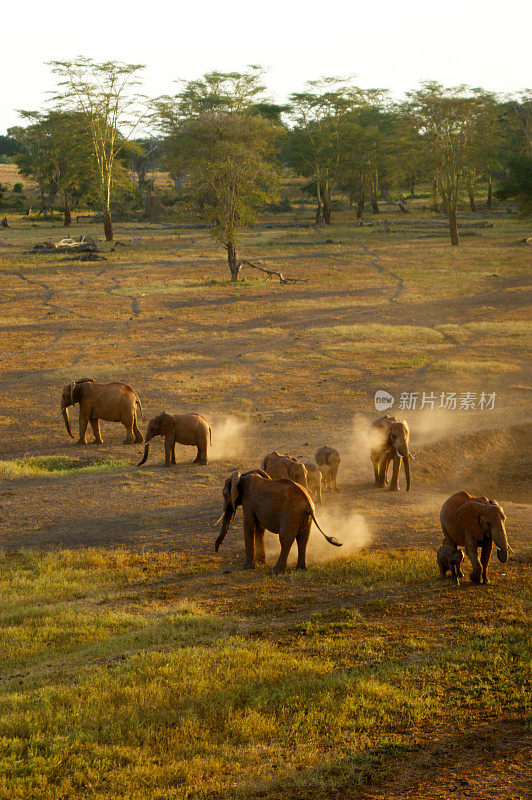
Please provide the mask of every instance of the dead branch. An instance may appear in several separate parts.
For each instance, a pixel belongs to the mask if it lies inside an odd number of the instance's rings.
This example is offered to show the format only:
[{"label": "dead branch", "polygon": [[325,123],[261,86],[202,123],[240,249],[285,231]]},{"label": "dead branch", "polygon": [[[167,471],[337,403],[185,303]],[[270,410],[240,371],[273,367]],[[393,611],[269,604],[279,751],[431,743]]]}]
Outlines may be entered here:
[{"label": "dead branch", "polygon": [[265,268],[248,260],[239,260],[239,271],[244,265],[258,270],[267,274],[269,279],[276,275],[279,279],[279,281],[282,285],[309,282],[307,279],[285,277],[282,272]]}]

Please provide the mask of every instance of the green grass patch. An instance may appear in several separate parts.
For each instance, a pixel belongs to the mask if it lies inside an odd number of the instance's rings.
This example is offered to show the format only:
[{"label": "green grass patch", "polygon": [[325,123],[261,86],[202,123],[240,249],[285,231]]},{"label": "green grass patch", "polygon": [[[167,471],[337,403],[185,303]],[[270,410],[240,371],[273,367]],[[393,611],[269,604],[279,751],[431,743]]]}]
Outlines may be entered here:
[{"label": "green grass patch", "polygon": [[[313,602],[305,622],[305,605],[301,606],[301,621],[283,628],[268,607],[260,619],[234,616],[185,600],[188,563],[180,554],[89,550],[43,554],[28,552],[1,558],[0,567],[1,694],[0,699],[0,797],[12,800],[96,797],[100,800],[186,798],[313,797],[324,800],[370,780],[377,782],[395,759],[408,756],[428,726],[448,721],[449,703],[461,709],[461,725],[479,714],[521,714],[526,704],[526,617],[520,591],[503,593],[494,586],[458,592],[437,582],[434,551],[375,551],[281,577],[250,575],[256,589],[269,588],[280,596],[295,591]],[[316,613],[316,600],[341,596],[342,606]],[[156,587],[175,587],[163,601]],[[228,583],[225,589],[229,600],[235,587]]]},{"label": "green grass patch", "polygon": [[483,374],[503,372],[513,372],[519,369],[516,365],[492,359],[486,359],[482,360],[478,359],[465,360],[453,359],[447,359],[438,361],[431,366],[431,371],[442,373],[453,373],[458,372],[466,374]]},{"label": "green grass patch", "polygon": [[375,323],[359,324],[342,325],[308,328],[307,333],[321,337],[345,338],[356,340],[381,340],[385,345],[391,341],[410,343],[436,343],[444,341],[440,332],[432,328],[417,326],[379,324]]},{"label": "green grass patch", "polygon": [[0,477],[8,479],[39,477],[57,477],[111,472],[120,470],[131,466],[130,462],[123,460],[109,457],[97,459],[81,459],[60,455],[54,456],[26,456],[20,459],[9,461],[0,461]]},{"label": "green grass patch", "polygon": [[431,551],[410,549],[406,551],[389,549],[385,551],[361,553],[348,558],[316,565],[310,570],[287,573],[284,580],[311,585],[334,584],[353,590],[358,590],[368,587],[381,587],[429,581],[434,575],[435,556]]}]

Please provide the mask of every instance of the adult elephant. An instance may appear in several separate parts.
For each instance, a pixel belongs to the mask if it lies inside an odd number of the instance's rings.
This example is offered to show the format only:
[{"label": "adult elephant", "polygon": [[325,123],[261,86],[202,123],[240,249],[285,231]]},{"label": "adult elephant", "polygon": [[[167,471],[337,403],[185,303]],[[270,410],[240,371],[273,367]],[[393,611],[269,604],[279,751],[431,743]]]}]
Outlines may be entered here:
[{"label": "adult elephant", "polygon": [[394,464],[389,489],[391,491],[398,491],[398,480],[401,461],[404,467],[406,482],[406,490],[409,491],[411,482],[410,475],[410,461],[409,442],[410,434],[407,421],[386,415],[372,422],[369,429],[370,451],[370,457],[374,468],[375,484],[380,487],[385,487],[388,469],[391,461]]},{"label": "adult elephant", "polygon": [[148,458],[149,442],[156,436],[165,436],[165,463],[167,467],[176,463],[175,454],[175,443],[197,447],[197,456],[193,463],[208,464],[207,450],[209,442],[212,446],[212,437],[210,425],[202,415],[195,413],[179,415],[171,415],[164,412],[149,420],[146,434],[144,455],[138,466],[144,464]]},{"label": "adult elephant", "polygon": [[72,381],[62,389],[61,411],[68,434],[74,438],[71,428],[68,409],[72,405],[79,404],[79,444],[86,444],[86,432],[89,421],[93,431],[96,443],[101,445],[102,441],[99,424],[99,420],[114,422],[120,422],[126,429],[127,434],[125,444],[139,443],[143,441],[143,436],[137,425],[137,405],[143,418],[141,402],[136,392],[130,385],[121,382],[97,383],[91,378],[86,378],[76,381]]},{"label": "adult elephant", "polygon": [[303,487],[308,488],[307,477],[307,470],[303,463],[293,457],[284,455],[274,451],[264,457],[262,462],[261,467],[272,479],[277,479],[286,478],[298,483]]},{"label": "adult elephant", "polygon": [[[457,547],[463,547],[472,564],[472,571],[470,578],[473,583],[479,584],[482,575],[482,583],[489,583],[487,576],[487,567],[494,542],[496,546],[498,559],[502,563],[506,563],[508,555],[508,545],[505,525],[506,515],[497,501],[471,495],[464,490],[454,494],[443,504],[440,514],[441,525],[444,535],[444,543]],[[478,554],[478,547],[481,547],[481,556],[479,561]]]},{"label": "adult elephant", "polygon": [[311,527],[313,521],[323,535],[332,545],[341,546],[333,537],[328,537],[319,527],[314,514],[314,504],[306,489],[302,486],[288,479],[273,480],[262,470],[253,470],[242,474],[237,470],[226,480],[223,488],[224,510],[219,521],[223,520],[220,533],[215,543],[215,550],[218,550],[236,513],[238,507],[242,505],[246,558],[245,567],[254,570],[256,563],[265,563],[264,532],[268,530],[279,535],[281,550],[279,557],[271,572],[277,573],[285,572],[288,556],[295,540],[298,548],[297,568],[306,569],[306,549]]}]

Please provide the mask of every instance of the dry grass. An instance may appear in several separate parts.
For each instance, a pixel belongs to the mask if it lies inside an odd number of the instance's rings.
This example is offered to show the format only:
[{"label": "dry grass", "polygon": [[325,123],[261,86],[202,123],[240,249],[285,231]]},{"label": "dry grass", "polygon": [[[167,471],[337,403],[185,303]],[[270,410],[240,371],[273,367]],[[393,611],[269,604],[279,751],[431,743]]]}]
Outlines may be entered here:
[{"label": "dry grass", "polygon": [[[444,239],[420,241],[388,206],[391,228],[355,228],[349,210],[337,213],[331,232],[302,228],[251,230],[243,235],[239,252],[308,282],[284,287],[244,272],[244,280],[230,284],[226,262],[206,231],[117,224],[117,239],[141,235],[138,245],[110,250],[98,225],[74,225],[71,233],[96,235],[107,261],[82,264],[26,253],[32,243],[63,237],[61,224],[10,216],[10,229],[0,231],[3,291],[0,300],[0,433],[2,440],[1,490],[0,655],[0,798],[12,800],[234,798],[363,797],[373,782],[386,800],[407,795],[385,776],[417,754],[427,773],[450,779],[463,728],[474,733],[484,724],[495,746],[506,723],[514,725],[513,749],[521,754],[526,648],[526,456],[503,431],[527,416],[526,258],[515,242],[526,233],[526,221],[497,218],[494,227],[452,249]],[[373,538],[371,551],[273,579],[265,569],[243,574],[240,515],[220,554],[213,549],[223,481],[232,470],[254,468],[272,448],[308,458],[325,442],[340,449],[339,496],[326,495],[323,511],[363,515]],[[162,411],[204,413],[213,425],[214,456],[207,467],[193,465],[194,449],[177,447],[177,467],[164,469],[161,443],[155,443],[148,465],[136,468],[143,446],[125,448],[120,424],[102,423],[103,447],[79,449],[68,437],[58,413],[61,388],[68,379],[84,377],[129,381],[141,395],[146,419]],[[435,551],[441,539],[437,514],[448,487],[489,490],[506,507],[515,555],[507,565],[491,564],[492,586],[453,589],[437,580]],[[375,491],[365,441],[353,435],[355,414],[363,429],[376,415],[372,394],[382,387],[392,392],[497,392],[494,412],[450,412],[446,419],[406,411],[417,455],[410,494]],[[494,765],[479,736],[467,756],[491,782],[488,794],[495,800],[504,765]],[[456,430],[475,438],[468,453],[444,445]],[[312,208],[304,204],[270,222],[312,219]],[[486,447],[486,427],[501,429],[501,447]],[[241,425],[224,442],[226,416]]]}]

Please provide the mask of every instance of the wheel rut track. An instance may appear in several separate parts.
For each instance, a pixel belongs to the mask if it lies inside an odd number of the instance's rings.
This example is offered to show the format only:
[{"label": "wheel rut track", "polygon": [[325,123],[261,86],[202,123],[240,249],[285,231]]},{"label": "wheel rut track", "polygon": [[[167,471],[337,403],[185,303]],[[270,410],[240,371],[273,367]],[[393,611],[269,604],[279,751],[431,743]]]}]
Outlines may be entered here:
[{"label": "wheel rut track", "polygon": [[404,280],[396,274],[382,265],[379,258],[364,244],[358,241],[358,245],[369,257],[369,263],[382,275],[388,275],[398,282],[395,291],[387,298],[389,303],[395,303],[398,299],[404,288]]}]

